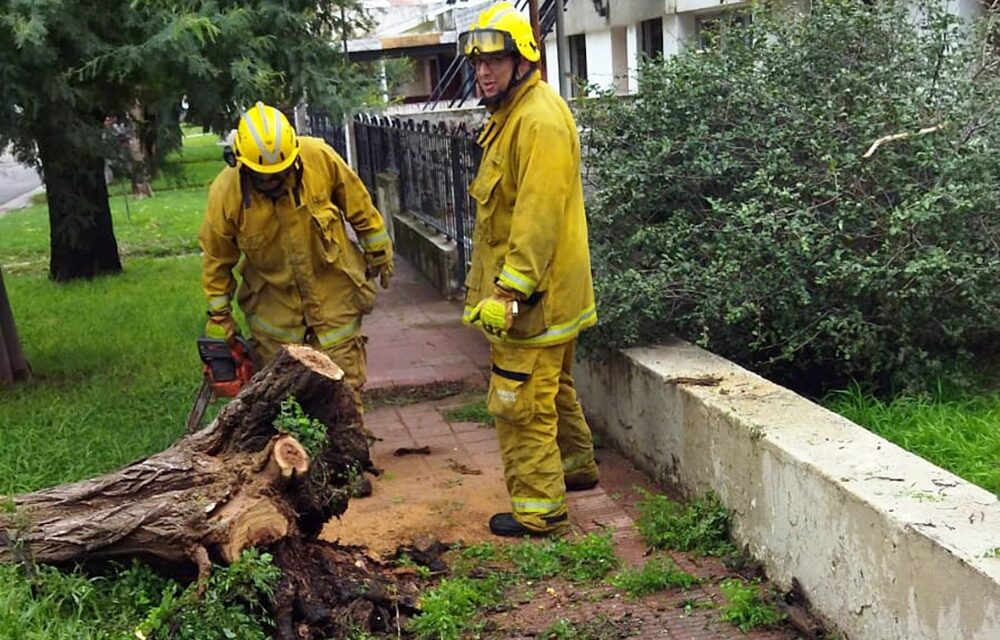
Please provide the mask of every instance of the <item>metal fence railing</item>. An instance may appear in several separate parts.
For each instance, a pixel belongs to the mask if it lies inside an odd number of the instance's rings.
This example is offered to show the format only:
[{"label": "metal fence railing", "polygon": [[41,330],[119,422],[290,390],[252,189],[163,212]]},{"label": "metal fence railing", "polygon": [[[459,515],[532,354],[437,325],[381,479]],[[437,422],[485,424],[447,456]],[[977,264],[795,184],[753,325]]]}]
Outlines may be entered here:
[{"label": "metal fence railing", "polygon": [[463,282],[471,255],[471,240],[476,208],[466,189],[474,176],[481,156],[481,149],[475,142],[474,134],[463,125],[451,126],[445,123],[436,124],[361,114],[353,121],[358,175],[372,191],[377,173],[391,171],[399,176],[400,206],[446,238],[456,242],[458,253],[455,276],[458,282]]},{"label": "metal fence railing", "polygon": [[335,121],[325,115],[308,113],[306,117],[307,125],[310,135],[324,139],[328,144],[334,148],[341,157],[348,158],[347,147],[347,141],[345,125],[341,122]]}]

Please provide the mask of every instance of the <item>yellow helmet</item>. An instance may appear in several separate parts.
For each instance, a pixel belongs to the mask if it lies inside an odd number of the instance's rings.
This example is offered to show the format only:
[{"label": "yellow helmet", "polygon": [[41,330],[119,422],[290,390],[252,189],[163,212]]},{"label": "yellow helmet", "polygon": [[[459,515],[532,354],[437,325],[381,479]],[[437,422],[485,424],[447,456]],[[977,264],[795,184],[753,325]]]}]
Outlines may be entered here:
[{"label": "yellow helmet", "polygon": [[539,62],[540,52],[531,25],[514,6],[507,2],[500,2],[483,11],[469,30],[460,34],[458,42],[458,54],[470,57],[484,54],[501,53],[517,53],[530,62]]},{"label": "yellow helmet", "polygon": [[255,106],[242,114],[236,132],[233,148],[237,161],[252,171],[264,174],[278,173],[289,167],[295,160],[299,152],[299,143],[294,129],[284,114],[276,108],[257,102]]}]

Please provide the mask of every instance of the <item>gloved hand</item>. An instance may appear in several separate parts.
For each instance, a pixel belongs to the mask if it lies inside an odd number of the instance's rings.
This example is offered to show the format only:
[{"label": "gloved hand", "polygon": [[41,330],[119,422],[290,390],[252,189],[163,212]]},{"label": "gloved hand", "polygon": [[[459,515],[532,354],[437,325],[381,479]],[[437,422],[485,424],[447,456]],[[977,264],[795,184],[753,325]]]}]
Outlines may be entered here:
[{"label": "gloved hand", "polygon": [[387,289],[389,285],[389,281],[394,273],[394,263],[391,245],[389,245],[383,249],[367,252],[364,254],[367,265],[366,271],[366,275],[369,279],[377,277],[382,288]]},{"label": "gloved hand", "polygon": [[209,317],[205,327],[204,334],[206,337],[225,340],[231,344],[236,336],[239,332],[234,319],[230,312],[218,313],[209,312]]},{"label": "gloved hand", "polygon": [[512,291],[496,286],[492,295],[481,300],[473,309],[470,316],[470,322],[481,327],[488,332],[502,338],[506,337],[518,312],[519,295]]}]

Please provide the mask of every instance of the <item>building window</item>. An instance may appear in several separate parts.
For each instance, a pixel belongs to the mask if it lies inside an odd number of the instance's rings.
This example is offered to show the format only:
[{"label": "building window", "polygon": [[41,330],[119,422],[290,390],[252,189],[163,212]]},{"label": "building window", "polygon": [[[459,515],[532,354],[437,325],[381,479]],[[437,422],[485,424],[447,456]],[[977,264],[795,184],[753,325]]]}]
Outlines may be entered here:
[{"label": "building window", "polygon": [[726,13],[695,17],[696,44],[698,49],[719,48],[724,48],[726,40],[734,30],[738,31],[750,25],[750,14],[735,12]]},{"label": "building window", "polygon": [[581,85],[587,82],[587,71],[586,38],[585,34],[574,34],[567,37],[570,62],[570,74],[571,94],[573,98],[583,94]]},{"label": "building window", "polygon": [[657,18],[640,22],[640,50],[643,56],[648,59],[662,57],[664,49],[663,34],[663,23],[661,18]]}]

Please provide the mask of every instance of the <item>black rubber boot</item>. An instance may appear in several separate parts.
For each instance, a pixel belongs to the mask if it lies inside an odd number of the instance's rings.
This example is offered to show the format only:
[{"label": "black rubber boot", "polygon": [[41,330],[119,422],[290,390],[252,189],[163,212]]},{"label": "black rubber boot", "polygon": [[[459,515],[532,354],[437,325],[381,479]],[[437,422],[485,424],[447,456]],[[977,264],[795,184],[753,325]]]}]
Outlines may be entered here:
[{"label": "black rubber boot", "polygon": [[[512,513],[508,512],[494,514],[489,521],[489,527],[491,532],[496,535],[506,537],[520,537],[527,536],[544,537],[553,534],[550,532],[534,531],[525,527],[515,520]],[[566,521],[567,517],[564,513],[563,515],[550,518],[544,518],[547,523],[554,524]]]},{"label": "black rubber boot", "polygon": [[585,478],[575,479],[566,477],[565,481],[566,491],[582,491],[591,489],[597,486],[599,482],[599,478]]}]

